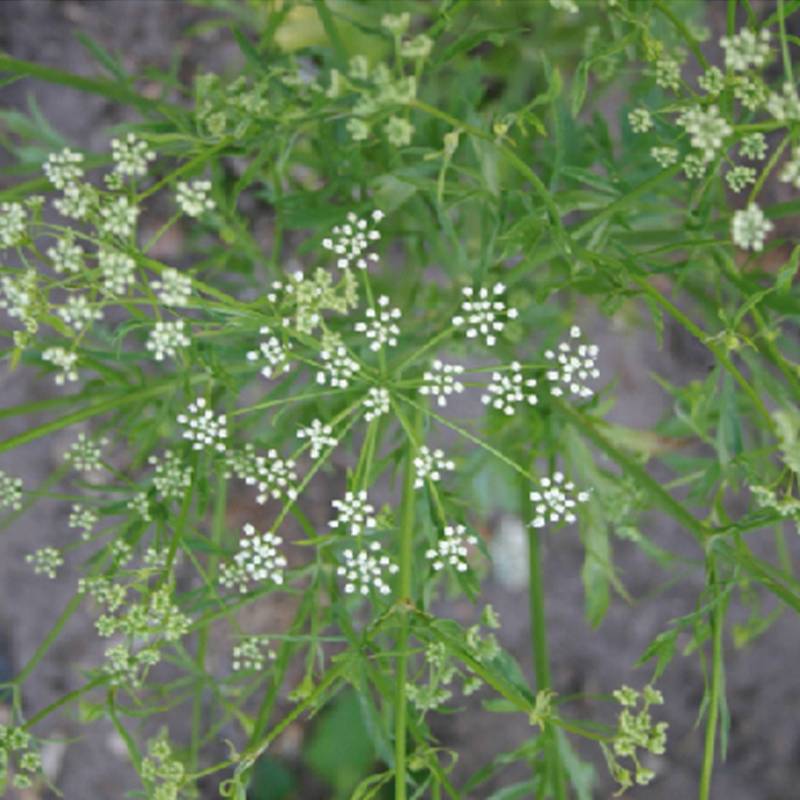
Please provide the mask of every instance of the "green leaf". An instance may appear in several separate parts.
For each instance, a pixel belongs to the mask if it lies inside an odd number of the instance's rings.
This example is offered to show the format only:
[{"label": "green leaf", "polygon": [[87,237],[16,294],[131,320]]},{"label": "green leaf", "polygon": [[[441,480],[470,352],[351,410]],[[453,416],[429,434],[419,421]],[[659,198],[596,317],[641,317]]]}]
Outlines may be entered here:
[{"label": "green leaf", "polygon": [[742,431],[736,401],[736,396],[732,379],[728,373],[722,373],[722,386],[719,396],[719,416],[716,440],[717,452],[720,463],[724,465],[728,463],[742,452]]},{"label": "green leaf", "polygon": [[582,61],[578,66],[573,81],[571,95],[571,112],[573,117],[577,117],[582,107],[585,100],[588,88],[588,78],[590,63],[587,61]]},{"label": "green leaf", "polygon": [[309,744],[304,753],[304,759],[311,769],[331,785],[337,798],[350,797],[351,793],[375,760],[375,753],[371,738],[362,717],[359,703],[354,691],[340,693],[329,709],[323,714],[314,729]]},{"label": "green leaf", "polygon": [[417,192],[417,187],[390,174],[384,174],[376,177],[373,182],[373,187],[376,207],[389,214],[401,206]]},{"label": "green leaf", "polygon": [[798,433],[800,429],[800,412],[796,409],[775,410],[773,417],[776,423],[780,449],[785,463],[795,474],[800,474],[800,442],[798,442]]}]

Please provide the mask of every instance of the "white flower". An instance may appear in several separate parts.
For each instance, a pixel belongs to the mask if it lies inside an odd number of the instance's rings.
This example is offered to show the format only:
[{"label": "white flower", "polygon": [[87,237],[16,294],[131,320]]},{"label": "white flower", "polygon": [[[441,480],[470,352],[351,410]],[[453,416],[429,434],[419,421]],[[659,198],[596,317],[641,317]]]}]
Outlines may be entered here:
[{"label": "white flower", "polygon": [[140,140],[132,133],[128,133],[124,139],[115,139],[111,141],[112,158],[115,163],[114,171],[121,177],[129,176],[134,177],[142,177],[147,174],[148,163],[155,159],[156,155],[146,142]]},{"label": "white flower", "polygon": [[146,345],[147,350],[153,353],[155,360],[162,361],[166,356],[174,358],[180,348],[188,347],[191,341],[184,331],[185,325],[183,320],[175,321],[157,321],[150,333]]},{"label": "white flower", "polygon": [[537,404],[538,400],[536,394],[531,391],[537,384],[536,379],[524,379],[522,375],[521,366],[518,362],[513,362],[507,373],[493,372],[491,381],[486,388],[486,392],[481,398],[482,403],[500,411],[510,416],[514,414],[518,405],[526,402],[532,406]]},{"label": "white flower", "polygon": [[690,179],[696,179],[701,177],[705,174],[707,166],[707,162],[702,155],[693,153],[686,156],[682,166],[685,176]]},{"label": "white flower", "polygon": [[703,75],[699,77],[698,82],[701,89],[712,96],[716,96],[724,89],[725,83],[725,77],[721,70],[715,66],[710,66]]},{"label": "white flower", "polygon": [[54,247],[48,248],[47,255],[53,263],[53,268],[58,275],[64,272],[77,273],[84,267],[83,256],[83,251],[81,247],[75,243],[73,231],[69,230],[64,237],[58,239]]},{"label": "white flower", "polygon": [[453,471],[455,468],[455,463],[451,460],[445,457],[443,450],[437,449],[432,451],[424,445],[419,448],[418,454],[413,461],[416,472],[416,477],[414,485],[415,488],[423,488],[426,479],[437,483],[441,478],[442,471]]},{"label": "white flower", "polygon": [[771,50],[770,43],[771,35],[768,29],[763,29],[756,35],[752,30],[745,28],[732,37],[725,36],[720,39],[720,44],[725,52],[725,64],[727,69],[742,72],[754,67],[763,67],[771,57]]},{"label": "white flower", "polygon": [[275,652],[270,649],[266,651],[266,659],[264,650],[269,643],[260,637],[254,636],[244,638],[233,648],[232,657],[232,670],[237,671],[262,671],[268,658],[273,661],[276,657]]},{"label": "white flower", "polygon": [[398,567],[386,555],[382,554],[380,544],[376,542],[372,542],[367,549],[363,549],[355,553],[350,549],[343,551],[343,564],[337,568],[337,574],[345,580],[344,590],[345,594],[360,594],[367,597],[373,589],[382,595],[388,595],[391,590],[385,579],[385,573],[394,574],[398,572]]},{"label": "white flower", "polygon": [[778,121],[793,121],[800,120],[800,99],[797,92],[796,87],[787,81],[783,85],[781,93],[771,93],[767,101],[767,111]]},{"label": "white flower", "polygon": [[[556,352],[549,350],[545,352],[545,359],[556,362],[556,368],[548,371],[545,376],[552,382],[564,384],[568,391],[573,395],[583,398],[590,398],[593,394],[592,389],[586,385],[586,380],[599,378],[599,371],[596,366],[596,362],[599,351],[597,345],[588,345],[581,342],[574,351],[570,342],[561,342]],[[572,326],[570,333],[571,339],[578,339],[582,336],[579,326]],[[558,386],[552,386],[550,392],[557,397],[564,395],[564,389]]]},{"label": "white flower", "polygon": [[85,433],[82,432],[78,434],[76,441],[71,444],[65,455],[66,461],[71,464],[76,469],[86,473],[98,471],[103,468],[102,459],[102,447],[107,444],[107,439],[104,438],[97,442],[91,440],[86,437]]},{"label": "white flower", "polygon": [[634,133],[645,133],[651,129],[654,125],[652,117],[649,111],[643,108],[637,108],[628,113],[628,121]]},{"label": "white flower", "polygon": [[741,102],[746,109],[750,111],[755,111],[765,103],[768,97],[767,88],[760,79],[747,76],[737,76],[733,85],[734,97]]},{"label": "white flower", "polygon": [[22,506],[22,488],[23,484],[22,479],[10,476],[0,469],[0,508],[10,508],[13,510],[20,510]]},{"label": "white flower", "polygon": [[67,148],[57,153],[50,154],[43,165],[43,171],[52,185],[59,190],[63,190],[69,185],[81,180],[84,174],[83,167],[84,156]]},{"label": "white flower", "polygon": [[581,492],[575,493],[575,485],[570,481],[566,481],[561,472],[555,472],[551,478],[544,477],[539,481],[540,489],[530,492],[530,498],[534,506],[534,517],[530,524],[535,528],[542,528],[548,523],[557,523],[561,521],[572,524],[577,519],[574,512],[578,504],[587,502],[589,498],[589,492]]},{"label": "white flower", "polygon": [[418,392],[425,396],[431,396],[436,398],[436,402],[439,407],[446,407],[448,398],[451,394],[464,392],[465,387],[458,377],[464,373],[464,367],[456,364],[447,364],[436,358],[431,365],[431,369],[423,373],[423,383]]},{"label": "white flower", "polygon": [[268,337],[258,345],[260,349],[248,352],[246,356],[249,361],[265,360],[266,364],[261,370],[261,374],[268,379],[280,372],[287,372],[290,368],[287,349],[277,337],[272,335],[269,327],[260,327],[260,335]]},{"label": "white flower", "polygon": [[124,295],[128,288],[134,283],[136,262],[125,253],[108,249],[100,249],[97,256],[99,266],[103,276],[103,286],[109,294],[117,296]]},{"label": "white flower", "polygon": [[383,129],[385,135],[390,144],[395,147],[404,147],[410,144],[415,130],[414,125],[404,118],[392,115],[387,122]]},{"label": "white flower", "polygon": [[370,342],[370,349],[378,352],[384,345],[395,348],[400,330],[394,321],[401,317],[401,312],[399,308],[389,308],[390,301],[387,296],[381,295],[378,299],[378,309],[369,308],[366,312],[367,321],[356,322],[354,330],[359,333],[364,333]]},{"label": "white flower", "polygon": [[657,60],[655,72],[655,79],[658,86],[675,91],[680,87],[681,74],[680,73],[681,66],[675,59],[668,57],[664,57]]},{"label": "white flower", "polygon": [[312,459],[317,459],[325,448],[332,448],[337,446],[338,440],[332,435],[333,431],[332,426],[323,423],[318,419],[314,419],[309,426],[299,429],[296,436],[301,439],[308,439],[311,446],[310,453]]},{"label": "white flower", "polygon": [[[147,493],[143,491],[135,494],[127,503],[127,508],[139,515],[143,521],[150,522],[152,518],[150,510],[150,501]],[[158,553],[149,547],[144,559],[146,564],[156,567],[162,567],[166,564],[156,563],[152,563]]]},{"label": "white flower", "polygon": [[294,461],[290,459],[283,460],[275,449],[270,449],[266,457],[257,455],[255,464],[258,487],[257,503],[262,504],[266,503],[269,498],[279,499],[285,496],[290,500],[294,500],[297,496],[297,491],[295,487],[297,480]]},{"label": "white flower", "polygon": [[751,202],[745,210],[739,210],[734,213],[731,226],[731,238],[736,245],[743,249],[758,252],[763,250],[766,236],[773,230],[774,226],[772,222],[766,218],[763,212],[757,204]]},{"label": "white flower", "polygon": [[44,575],[51,579],[55,579],[58,568],[63,565],[63,558],[58,550],[52,547],[45,547],[37,550],[33,553],[26,556],[26,561],[33,566],[34,573]]},{"label": "white flower", "polygon": [[233,564],[223,564],[220,570],[220,583],[227,588],[232,588],[237,585],[242,593],[247,591],[250,583],[269,581],[280,586],[284,584],[287,561],[278,549],[283,540],[271,532],[258,533],[252,524],[247,523],[242,527],[245,535],[240,541],[240,547],[233,560]]},{"label": "white flower", "polygon": [[64,385],[65,381],[73,382],[78,380],[78,374],[75,368],[78,357],[76,353],[67,351],[64,347],[51,347],[44,350],[42,354],[42,359],[52,364],[60,370],[56,375],[54,379],[57,385]]},{"label": "white flower", "polygon": [[83,506],[79,504],[73,504],[68,521],[68,527],[82,530],[81,537],[84,541],[90,538],[92,531],[98,520],[98,515],[94,510]]},{"label": "white flower", "polygon": [[380,240],[380,232],[373,227],[383,219],[384,215],[380,210],[374,210],[369,218],[360,218],[353,212],[348,213],[346,223],[340,226],[335,226],[332,230],[332,236],[324,239],[321,245],[326,249],[332,251],[337,257],[337,267],[344,269],[354,266],[360,269],[366,269],[369,262],[378,262],[378,255],[370,250],[371,243]]},{"label": "white flower", "polygon": [[63,197],[54,200],[54,206],[59,213],[68,218],[79,220],[85,219],[90,209],[97,201],[97,192],[91,185],[83,183],[70,183],[63,189]]},{"label": "white flower", "polygon": [[440,571],[449,565],[459,572],[466,572],[468,568],[467,558],[469,553],[468,545],[474,545],[478,543],[477,536],[467,533],[467,529],[462,525],[446,526],[443,531],[443,537],[437,541],[436,547],[428,549],[425,554],[426,558],[430,561],[434,571]]},{"label": "white flower", "polygon": [[743,166],[737,166],[728,171],[725,176],[726,181],[732,191],[738,193],[742,191],[750,184],[754,183],[756,178],[756,172],[754,168]]},{"label": "white flower", "polygon": [[179,455],[170,450],[166,450],[161,460],[154,456],[149,456],[148,463],[155,468],[155,474],[153,478],[153,484],[161,499],[165,501],[182,498],[186,489],[191,485],[192,477],[192,471],[190,467],[186,467]]},{"label": "white flower", "polygon": [[133,205],[127,197],[121,196],[100,207],[99,212],[102,219],[99,224],[99,230],[108,235],[112,235],[122,238],[129,237],[133,232],[140,212],[137,206]]},{"label": "white flower", "polygon": [[757,132],[748,135],[743,138],[740,144],[740,154],[744,157],[754,160],[764,160],[767,150],[767,145],[765,137],[763,133]]},{"label": "white flower", "polygon": [[179,414],[176,421],[184,427],[183,437],[193,442],[192,449],[197,450],[211,448],[221,453],[225,452],[228,433],[226,415],[216,415],[207,405],[205,398],[199,397],[189,405],[187,413]]},{"label": "white flower", "polygon": [[161,280],[152,281],[151,286],[156,291],[159,301],[168,307],[185,306],[191,295],[191,279],[173,268],[165,268],[161,274]]},{"label": "white flower", "polygon": [[0,204],[0,249],[10,248],[20,243],[24,238],[26,230],[26,213],[24,208],[20,203],[14,202],[4,202]]},{"label": "white flower", "polygon": [[333,508],[338,512],[336,518],[329,523],[331,528],[337,529],[339,528],[348,529],[351,535],[358,536],[367,529],[375,528],[377,523],[374,513],[374,508],[368,501],[368,494],[363,490],[358,492],[347,492],[342,500],[336,499],[332,501]]},{"label": "white flower", "polygon": [[795,148],[792,153],[792,157],[784,166],[779,176],[780,182],[790,183],[795,189],[800,189],[800,148]]},{"label": "white flower", "polygon": [[692,146],[699,150],[702,157],[706,162],[711,161],[722,146],[724,141],[734,131],[726,120],[720,115],[718,107],[712,104],[705,109],[695,106],[688,109],[679,116],[677,122],[689,133]]},{"label": "white flower", "polygon": [[21,319],[31,330],[36,330],[36,321],[30,316],[36,287],[36,272],[32,269],[14,277],[8,276],[0,277],[0,289],[4,297],[0,297],[0,308],[6,309],[9,317]]},{"label": "white flower", "polygon": [[207,180],[195,180],[190,183],[186,182],[178,182],[176,189],[176,201],[183,213],[191,217],[200,217],[204,212],[215,209],[215,202],[207,196],[211,189],[211,182]]},{"label": "white flower", "polygon": [[359,364],[348,355],[346,348],[342,345],[337,345],[320,351],[320,356],[323,362],[323,369],[317,372],[316,379],[320,385],[330,384],[333,388],[348,388],[351,378],[359,372]]},{"label": "white flower", "polygon": [[57,312],[64,322],[69,325],[77,332],[81,331],[92,322],[103,319],[103,314],[100,308],[92,307],[87,299],[84,295],[70,295],[67,299],[65,305],[58,308]]},{"label": "white flower", "polygon": [[367,410],[364,415],[365,420],[368,422],[390,412],[390,397],[389,392],[386,388],[380,387],[371,387],[362,404]]},{"label": "white flower", "polygon": [[496,283],[491,291],[485,287],[480,288],[477,293],[470,287],[464,287],[462,291],[464,298],[461,305],[462,314],[455,316],[452,321],[453,325],[458,328],[464,327],[467,338],[484,337],[486,345],[492,347],[496,342],[496,334],[502,332],[508,319],[515,319],[518,315],[516,310],[507,308],[502,296],[505,292],[506,287],[500,283]]},{"label": "white flower", "polygon": [[651,157],[663,168],[665,169],[677,162],[679,154],[677,148],[666,146],[656,146],[651,148],[650,153]]}]

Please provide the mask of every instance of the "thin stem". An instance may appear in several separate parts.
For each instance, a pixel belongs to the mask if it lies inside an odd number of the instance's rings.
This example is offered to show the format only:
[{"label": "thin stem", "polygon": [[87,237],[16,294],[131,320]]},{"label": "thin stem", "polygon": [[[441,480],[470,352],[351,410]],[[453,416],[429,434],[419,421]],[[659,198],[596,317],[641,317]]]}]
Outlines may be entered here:
[{"label": "thin stem", "polygon": [[[410,628],[409,615],[402,607],[411,602],[413,558],[413,544],[415,505],[414,483],[415,479],[414,461],[416,449],[411,440],[409,440],[404,468],[401,512],[398,594],[398,605],[401,609],[400,629],[397,648],[398,652],[394,703],[395,711],[395,800],[406,800],[406,731],[407,723],[406,718],[407,704],[406,693],[407,671],[407,651]],[[415,416],[415,428],[419,427],[421,416],[419,410]]]},{"label": "thin stem", "polygon": [[[529,603],[532,652],[537,692],[551,688],[552,683],[549,661],[545,612],[545,602],[539,534],[535,528],[529,528]],[[551,777],[551,784],[556,800],[563,800],[567,797],[566,778],[558,747],[558,742],[553,727],[548,724],[542,734],[545,741],[546,765]],[[521,513],[524,521],[532,516],[528,481],[519,479]]]},{"label": "thin stem", "polygon": [[[710,696],[705,736],[704,752],[699,791],[699,800],[709,800],[714,761],[717,734],[719,710],[723,686],[724,675],[723,668],[723,633],[725,609],[725,599],[719,596],[711,612],[712,646],[712,666]],[[715,564],[712,559],[709,566],[709,582],[713,589],[718,590]]]}]

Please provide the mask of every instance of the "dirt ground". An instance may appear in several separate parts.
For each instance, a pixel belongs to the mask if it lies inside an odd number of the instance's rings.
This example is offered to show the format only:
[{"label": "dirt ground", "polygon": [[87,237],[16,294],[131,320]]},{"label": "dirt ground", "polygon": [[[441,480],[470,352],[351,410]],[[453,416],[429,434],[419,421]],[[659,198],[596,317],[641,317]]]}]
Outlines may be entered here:
[{"label": "dirt ground", "polygon": [[[580,572],[583,553],[575,532],[563,531],[545,542],[546,595],[555,688],[562,693],[603,694],[625,682],[640,686],[650,673],[631,668],[648,642],[674,618],[691,611],[701,585],[681,584],[655,592],[665,577],[631,542],[615,541],[615,559],[633,605],[616,598],[600,629],[592,630],[584,620]],[[716,772],[713,795],[716,800],[788,800],[800,796],[800,740],[797,662],[800,649],[797,620],[786,614],[751,647],[740,652],[726,641],[727,686],[732,722],[728,759]],[[14,56],[90,75],[97,70],[73,34],[82,29],[111,50],[121,53],[132,72],[154,64],[165,68],[181,43],[181,31],[208,12],[171,0],[109,0],[105,2],[57,2],[49,0],[6,0],[0,6],[0,48]],[[9,640],[4,655],[17,668],[28,661],[74,590],[77,572],[69,562],[57,581],[45,584],[33,576],[23,558],[35,548],[64,541],[68,504],[53,502],[39,505],[0,536],[0,641]],[[711,359],[701,346],[668,328],[663,350],[640,329],[597,319],[588,311],[583,323],[601,347],[603,373],[619,378],[619,402],[609,417],[633,426],[653,425],[670,403],[650,374],[654,371],[679,384],[705,374]],[[677,657],[659,684],[667,700],[665,718],[670,722],[668,751],[657,767],[659,778],[648,788],[629,792],[631,800],[671,800],[695,796],[702,751],[702,730],[695,717],[704,684],[696,657]],[[95,725],[88,732],[66,716],[37,731],[45,737],[76,737],[65,751],[53,746],[47,752],[65,800],[118,800],[138,785],[109,726]],[[30,82],[21,82],[0,90],[2,107],[21,107],[32,92],[47,119],[73,143],[88,147],[102,146],[102,128],[121,120],[113,103]],[[82,683],[81,668],[101,661],[103,645],[94,632],[90,615],[79,612],[28,681],[25,705],[32,712]],[[517,745],[532,733],[526,721],[482,712],[476,700],[466,713],[439,718],[434,725],[444,745],[462,754],[456,777],[500,751]],[[502,641],[532,674],[525,588],[511,590],[490,577],[485,594],[503,619]],[[34,487],[47,477],[57,462],[58,443],[46,438],[1,459],[0,464]],[[186,51],[185,69],[235,67],[236,49],[216,35],[202,46]],[[24,371],[0,371],[0,407],[40,398],[42,384]],[[656,514],[649,518],[647,532],[662,548],[700,557],[687,533]],[[11,436],[37,420],[33,417],[17,423],[0,422],[0,438]],[[468,616],[470,610],[456,602],[445,609],[455,616]],[[610,797],[613,789],[606,781],[596,797]],[[510,771],[493,784],[495,789],[516,776]],[[321,502],[337,488],[321,487]],[[309,789],[303,800],[325,796]]]}]

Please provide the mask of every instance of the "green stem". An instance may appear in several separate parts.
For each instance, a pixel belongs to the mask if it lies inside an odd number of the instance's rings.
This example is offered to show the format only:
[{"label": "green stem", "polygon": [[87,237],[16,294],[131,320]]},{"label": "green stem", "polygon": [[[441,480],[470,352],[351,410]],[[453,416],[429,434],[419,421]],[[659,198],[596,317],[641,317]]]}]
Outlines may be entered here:
[{"label": "green stem", "polygon": [[[725,609],[725,599],[718,597],[711,613],[712,645],[712,666],[710,696],[705,736],[704,752],[699,791],[699,800],[709,800],[714,761],[720,703],[724,677],[723,668],[723,633]],[[716,568],[712,559],[709,568],[709,582],[712,587],[717,588]]]},{"label": "green stem", "polygon": [[[195,684],[192,713],[191,748],[191,763],[193,769],[197,769],[202,729],[203,693],[205,673],[205,665],[209,635],[209,625],[203,625],[198,632],[196,663],[198,676],[202,676]],[[224,469],[220,464],[218,470],[217,487],[212,525],[212,539],[213,549],[209,557],[207,579],[213,585],[216,580],[218,567],[220,546],[225,528],[225,515],[227,504],[227,482]]]},{"label": "green stem", "polygon": [[[409,439],[403,478],[400,539],[398,594],[398,605],[401,610],[400,629],[397,648],[398,652],[394,703],[395,707],[395,800],[406,800],[406,733],[407,723],[406,718],[407,706],[406,693],[407,671],[407,651],[410,629],[410,619],[404,606],[411,603],[415,501],[414,483],[415,479],[414,458],[417,450]],[[415,428],[419,428],[421,415],[419,411],[415,416]]]},{"label": "green stem", "polygon": [[[537,692],[551,688],[552,684],[549,660],[545,611],[545,600],[539,535],[536,529],[530,528],[528,537],[529,549],[529,600],[532,652]],[[566,777],[558,748],[558,743],[553,726],[547,725],[542,736],[545,741],[546,765],[554,795],[557,800],[564,800],[567,796]],[[523,521],[532,517],[531,501],[529,495],[530,483],[520,478],[520,504]]]}]

